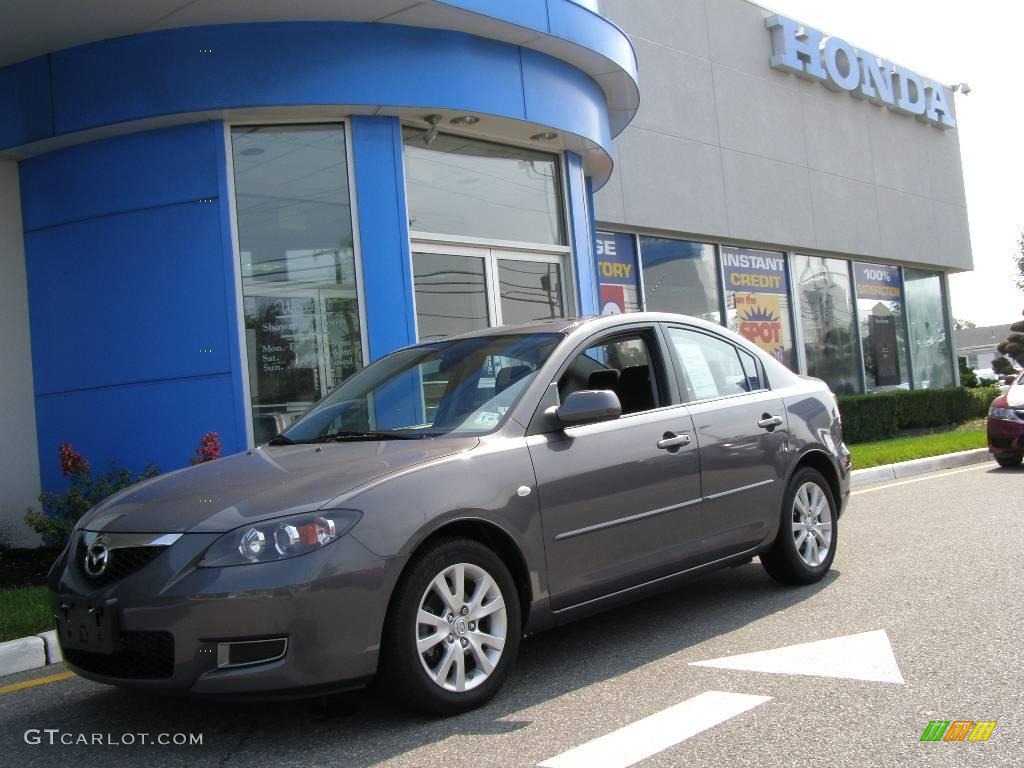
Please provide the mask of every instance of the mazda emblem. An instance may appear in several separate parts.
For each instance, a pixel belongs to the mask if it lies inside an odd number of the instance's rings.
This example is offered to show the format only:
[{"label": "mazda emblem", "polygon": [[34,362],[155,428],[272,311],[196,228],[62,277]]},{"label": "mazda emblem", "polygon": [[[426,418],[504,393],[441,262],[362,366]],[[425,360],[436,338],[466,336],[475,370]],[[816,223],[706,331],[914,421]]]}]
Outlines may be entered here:
[{"label": "mazda emblem", "polygon": [[101,576],[106,572],[109,563],[110,553],[106,543],[103,539],[97,539],[90,545],[86,551],[84,559],[84,567],[86,574],[92,577],[97,577]]}]

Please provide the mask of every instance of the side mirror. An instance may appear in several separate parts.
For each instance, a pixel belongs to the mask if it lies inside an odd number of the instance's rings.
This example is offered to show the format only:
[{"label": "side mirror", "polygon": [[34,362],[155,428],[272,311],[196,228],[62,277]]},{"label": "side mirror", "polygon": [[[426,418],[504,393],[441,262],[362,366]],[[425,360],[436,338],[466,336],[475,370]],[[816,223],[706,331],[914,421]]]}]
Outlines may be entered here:
[{"label": "side mirror", "polygon": [[621,416],[622,412],[621,404],[617,395],[612,390],[583,390],[571,393],[562,405],[556,410],[555,414],[563,427],[568,427],[617,419]]}]

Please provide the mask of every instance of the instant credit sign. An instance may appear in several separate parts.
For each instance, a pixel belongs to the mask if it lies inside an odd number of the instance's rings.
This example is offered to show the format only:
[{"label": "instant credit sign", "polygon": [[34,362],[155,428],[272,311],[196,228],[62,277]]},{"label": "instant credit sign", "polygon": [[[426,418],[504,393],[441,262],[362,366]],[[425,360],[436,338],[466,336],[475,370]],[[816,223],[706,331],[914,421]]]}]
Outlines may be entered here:
[{"label": "instant credit sign", "polygon": [[856,262],[854,266],[856,282],[857,299],[888,301],[903,301],[902,284],[899,268],[890,266],[862,263]]},{"label": "instant credit sign", "polygon": [[787,364],[786,345],[786,316],[782,300],[788,293],[788,281],[784,254],[767,251],[729,247],[723,247],[721,251],[723,270],[730,308],[735,309],[736,331],[741,335],[781,361]]},{"label": "instant credit sign", "polygon": [[787,281],[784,255],[774,252],[728,247],[722,247],[723,266],[727,291],[748,291],[783,295],[787,294]]},{"label": "instant credit sign", "polygon": [[639,307],[637,299],[638,291],[637,260],[634,236],[620,233],[598,232],[596,238],[596,252],[601,311],[603,315],[638,311]]}]

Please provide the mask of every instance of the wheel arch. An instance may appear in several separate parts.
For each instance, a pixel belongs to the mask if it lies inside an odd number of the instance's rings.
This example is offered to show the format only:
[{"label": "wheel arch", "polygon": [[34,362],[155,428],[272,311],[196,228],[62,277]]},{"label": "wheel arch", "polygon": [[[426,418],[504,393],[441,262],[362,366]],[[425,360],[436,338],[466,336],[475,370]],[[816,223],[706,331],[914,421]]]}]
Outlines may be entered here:
[{"label": "wheel arch", "polygon": [[521,548],[512,535],[499,525],[491,521],[479,518],[462,518],[447,521],[424,537],[413,548],[396,583],[396,587],[389,599],[388,610],[389,617],[397,593],[413,563],[424,550],[442,540],[463,538],[475,541],[491,549],[508,567],[513,579],[519,599],[522,627],[526,627],[530,614],[533,597],[530,572]]},{"label": "wheel arch", "polygon": [[842,490],[840,482],[839,472],[833,460],[823,450],[811,449],[802,455],[792,468],[786,480],[786,488],[797,472],[804,468],[810,468],[816,470],[825,478],[833,497],[833,501],[836,505],[837,517],[842,509]]}]

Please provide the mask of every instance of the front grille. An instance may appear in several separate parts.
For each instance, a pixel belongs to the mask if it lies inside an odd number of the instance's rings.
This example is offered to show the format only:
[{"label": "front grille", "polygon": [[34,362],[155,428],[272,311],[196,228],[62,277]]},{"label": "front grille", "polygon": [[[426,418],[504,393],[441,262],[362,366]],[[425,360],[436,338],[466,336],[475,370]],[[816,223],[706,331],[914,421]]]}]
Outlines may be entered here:
[{"label": "front grille", "polygon": [[127,679],[166,679],[172,677],[174,665],[174,641],[172,633],[157,631],[123,631],[120,635],[120,648],[110,655],[72,649],[63,649],[64,658],[71,664],[87,672],[107,677]]},{"label": "front grille", "polygon": [[158,556],[167,547],[163,546],[151,546],[123,547],[110,550],[107,568],[104,573],[98,576],[92,576],[85,570],[84,563],[86,549],[84,543],[84,538],[80,538],[75,558],[80,571],[92,585],[103,586],[118,580],[142,568]]},{"label": "front grille", "polygon": [[1015,439],[1011,437],[998,437],[994,436],[989,438],[989,440],[991,447],[1004,450],[1010,450],[1014,448]]}]

